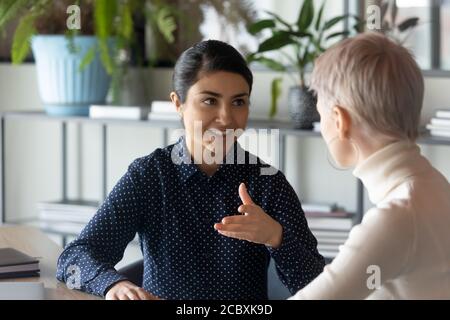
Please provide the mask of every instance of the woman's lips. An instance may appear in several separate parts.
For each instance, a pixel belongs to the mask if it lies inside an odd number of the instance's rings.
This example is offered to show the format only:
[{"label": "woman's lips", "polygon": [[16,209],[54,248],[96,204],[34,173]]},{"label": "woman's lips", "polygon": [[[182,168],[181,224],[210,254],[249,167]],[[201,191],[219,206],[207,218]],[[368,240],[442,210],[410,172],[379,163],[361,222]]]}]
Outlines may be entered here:
[{"label": "woman's lips", "polygon": [[219,139],[223,140],[222,145],[223,149],[222,152],[226,148],[228,139],[231,143],[235,141],[234,134],[235,130],[233,129],[227,129],[223,130],[214,128],[207,130],[208,134],[206,135],[204,139],[205,143],[205,147],[212,152],[217,152],[220,150],[215,150],[216,146],[214,142]]}]

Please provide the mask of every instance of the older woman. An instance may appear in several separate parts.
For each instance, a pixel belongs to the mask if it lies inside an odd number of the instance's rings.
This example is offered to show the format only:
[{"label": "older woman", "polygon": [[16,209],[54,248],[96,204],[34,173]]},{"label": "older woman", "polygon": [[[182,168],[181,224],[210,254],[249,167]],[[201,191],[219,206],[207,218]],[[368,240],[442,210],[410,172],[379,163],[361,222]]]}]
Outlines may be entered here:
[{"label": "older woman", "polygon": [[423,99],[424,85],[422,74],[411,54],[403,47],[376,33],[370,33],[343,41],[324,53],[316,63],[313,75],[312,86],[318,95],[318,109],[321,116],[322,135],[334,160],[342,167],[356,167],[353,174],[362,180],[375,207],[366,213],[361,224],[353,228],[348,239],[333,262],[325,268],[322,274],[291,298],[298,299],[431,299],[450,298],[450,186],[447,180],[422,156],[416,142]]}]

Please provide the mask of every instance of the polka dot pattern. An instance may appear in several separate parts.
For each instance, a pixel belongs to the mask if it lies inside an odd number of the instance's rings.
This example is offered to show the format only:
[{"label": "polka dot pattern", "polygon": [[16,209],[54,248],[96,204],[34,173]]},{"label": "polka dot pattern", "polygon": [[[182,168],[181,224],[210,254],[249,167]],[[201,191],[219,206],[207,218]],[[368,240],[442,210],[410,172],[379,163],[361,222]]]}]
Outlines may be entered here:
[{"label": "polka dot pattern", "polygon": [[[269,176],[261,175],[261,168],[268,166],[259,159],[257,164],[223,164],[213,176],[209,177],[198,169],[196,165],[185,160],[189,158],[184,137],[175,144],[155,151],[151,154],[134,161],[103,203],[94,217],[77,238],[66,247],[58,260],[57,277],[60,281],[66,281],[69,276],[66,271],[70,265],[78,265],[81,271],[81,290],[103,296],[112,285],[126,278],[117,273],[114,267],[122,258],[126,246],[138,233],[144,260],[143,288],[152,293],[165,299],[267,299],[267,272],[270,256],[274,259],[280,279],[293,294],[306,285],[322,272],[324,265],[323,257],[317,252],[317,242],[308,228],[301,205],[295,192],[281,172]],[[237,187],[244,181],[253,200],[283,226],[283,239],[278,249],[222,236],[212,226],[226,216],[238,214],[237,209],[241,204]],[[233,149],[236,155],[254,156],[245,151],[236,143]],[[174,164],[173,153],[181,158],[180,164]]]}]

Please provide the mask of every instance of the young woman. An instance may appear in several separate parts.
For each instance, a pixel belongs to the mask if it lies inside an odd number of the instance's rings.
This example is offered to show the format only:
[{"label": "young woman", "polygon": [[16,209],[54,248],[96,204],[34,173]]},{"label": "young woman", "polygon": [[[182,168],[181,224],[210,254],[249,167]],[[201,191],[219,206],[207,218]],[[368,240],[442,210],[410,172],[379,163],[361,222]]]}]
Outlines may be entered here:
[{"label": "young woman", "polygon": [[353,174],[362,180],[375,207],[366,213],[361,224],[353,228],[347,241],[331,264],[326,267],[321,275],[292,298],[299,299],[450,299],[450,184],[421,154],[415,142],[417,138],[424,92],[424,83],[421,71],[407,49],[376,33],[369,33],[345,40],[326,52],[316,61],[312,85],[318,96],[318,110],[321,116],[321,132],[331,154],[340,167],[356,167]]},{"label": "young woman", "polygon": [[[78,238],[67,246],[59,258],[57,278],[62,281],[70,280],[74,266],[79,268],[81,290],[111,299],[147,299],[157,297],[165,299],[267,299],[267,270],[270,257],[274,259],[281,280],[293,293],[306,285],[322,271],[325,262],[316,249],[317,242],[309,230],[299,201],[294,191],[281,172],[271,175],[261,175],[261,170],[265,165],[258,159],[257,164],[245,164],[210,162],[211,157],[222,159],[243,153],[245,160],[252,156],[241,149],[233,132],[245,129],[248,117],[253,77],[242,56],[233,47],[218,41],[204,41],[185,51],[176,64],[173,80],[174,90],[170,96],[182,118],[186,133],[176,144],[163,148],[133,162]],[[130,282],[113,268],[121,259],[127,245],[135,236],[138,232],[144,260],[144,280],[141,288]]]}]

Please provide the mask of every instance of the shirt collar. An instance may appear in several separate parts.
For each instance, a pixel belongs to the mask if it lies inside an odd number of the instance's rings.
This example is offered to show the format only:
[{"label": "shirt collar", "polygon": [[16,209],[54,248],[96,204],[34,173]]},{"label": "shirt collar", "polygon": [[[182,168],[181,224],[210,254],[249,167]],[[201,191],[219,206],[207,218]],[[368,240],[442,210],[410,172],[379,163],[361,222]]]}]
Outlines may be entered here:
[{"label": "shirt collar", "polygon": [[404,182],[410,177],[419,173],[426,168],[426,159],[421,156],[419,147],[415,143],[408,141],[399,141],[391,144],[374,153],[361,164],[354,169],[353,175],[360,179],[368,191],[369,198],[372,203],[377,204],[384,200],[391,191]]},{"label": "shirt collar", "polygon": [[175,143],[171,152],[171,160],[174,165],[179,173],[180,179],[181,177],[182,183],[186,181],[198,171],[199,171],[198,167],[194,164],[190,154],[187,147],[184,135]]},{"label": "shirt collar", "polygon": [[[171,159],[178,171],[181,179],[183,183],[190,179],[193,175],[198,174],[205,175],[198,167],[195,163],[187,147],[186,140],[185,136],[183,136],[175,143],[171,153]],[[233,146],[228,153],[226,157],[227,157],[224,163],[220,164],[217,171],[215,173],[211,178],[215,177],[226,172],[232,166],[237,163],[245,163],[243,162],[238,162],[238,160],[242,161],[243,160],[236,157],[240,156],[245,155],[245,151],[236,140]],[[233,160],[229,159],[232,155]]]}]

